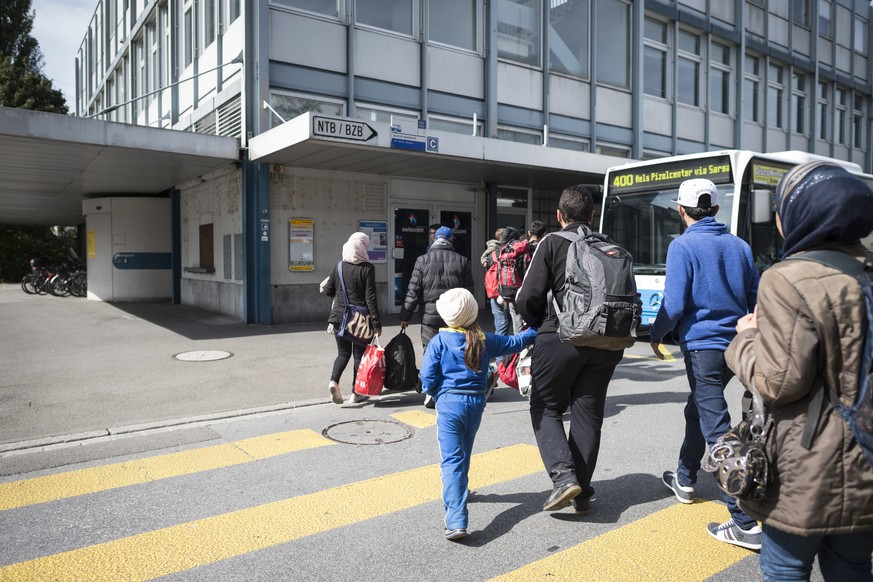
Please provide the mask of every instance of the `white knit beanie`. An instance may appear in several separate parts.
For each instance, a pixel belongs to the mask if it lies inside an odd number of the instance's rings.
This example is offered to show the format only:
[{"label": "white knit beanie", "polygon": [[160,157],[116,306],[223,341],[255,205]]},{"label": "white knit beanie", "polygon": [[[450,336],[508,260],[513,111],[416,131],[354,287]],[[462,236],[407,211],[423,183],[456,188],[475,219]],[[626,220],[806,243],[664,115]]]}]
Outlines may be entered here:
[{"label": "white knit beanie", "polygon": [[436,302],[436,308],[441,318],[445,321],[448,326],[465,328],[470,326],[475,323],[478,315],[478,306],[474,297],[471,292],[463,288],[453,288],[443,293]]}]

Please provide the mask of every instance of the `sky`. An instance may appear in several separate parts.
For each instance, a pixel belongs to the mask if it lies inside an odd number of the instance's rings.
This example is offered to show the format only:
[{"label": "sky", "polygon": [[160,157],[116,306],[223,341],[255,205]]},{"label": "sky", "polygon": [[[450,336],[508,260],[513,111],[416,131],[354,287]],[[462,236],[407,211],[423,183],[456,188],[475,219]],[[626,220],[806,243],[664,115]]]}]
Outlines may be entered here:
[{"label": "sky", "polygon": [[85,36],[87,27],[97,7],[97,0],[32,0],[32,9],[35,13],[31,35],[38,41],[43,57],[43,72],[46,77],[52,80],[54,88],[62,91],[71,111],[75,111],[75,60],[77,52]]}]

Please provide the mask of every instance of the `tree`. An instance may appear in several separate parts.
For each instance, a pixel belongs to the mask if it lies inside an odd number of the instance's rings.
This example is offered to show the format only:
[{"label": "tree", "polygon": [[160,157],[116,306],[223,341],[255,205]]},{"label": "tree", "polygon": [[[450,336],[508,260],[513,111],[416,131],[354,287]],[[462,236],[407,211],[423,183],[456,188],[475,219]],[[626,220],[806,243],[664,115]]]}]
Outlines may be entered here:
[{"label": "tree", "polygon": [[0,5],[0,106],[68,114],[68,107],[61,91],[53,88],[52,82],[42,74],[43,64],[43,57],[36,39],[31,36],[34,14],[32,10],[32,0],[1,0]]}]

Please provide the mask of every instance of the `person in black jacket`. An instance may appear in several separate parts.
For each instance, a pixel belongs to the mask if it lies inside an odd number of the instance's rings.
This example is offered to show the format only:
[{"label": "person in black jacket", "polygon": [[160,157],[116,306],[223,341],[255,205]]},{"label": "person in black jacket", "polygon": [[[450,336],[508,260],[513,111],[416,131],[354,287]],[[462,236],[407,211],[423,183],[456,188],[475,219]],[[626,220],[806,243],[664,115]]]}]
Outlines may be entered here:
[{"label": "person in black jacket", "polygon": [[[342,255],[342,274],[349,303],[353,305],[364,306],[368,309],[376,336],[382,334],[376,293],[375,276],[375,267],[368,260],[369,237],[365,233],[357,232],[352,234],[343,246]],[[336,337],[337,356],[334,362],[328,389],[334,404],[343,404],[343,398],[339,385],[341,377],[350,359],[354,355],[353,387],[358,368],[366,346],[354,343],[344,338]],[[330,332],[336,335],[335,330],[341,325],[346,302],[338,276],[339,263],[333,269],[329,278],[324,287],[324,293],[334,300],[328,320]],[[368,398],[355,393],[353,389],[348,403],[358,403]]]},{"label": "person in black jacket", "polygon": [[[557,332],[557,320],[553,300],[563,310],[566,259],[570,243],[566,238],[547,235],[538,244],[516,299],[516,306],[527,325],[538,328],[531,360],[532,384],[530,414],[539,451],[554,488],[543,507],[543,511],[554,511],[573,504],[576,514],[587,515],[594,490],[590,484],[597,460],[608,384],[624,352],[569,345],[561,342]],[[590,228],[593,217],[593,189],[589,186],[579,185],[566,188],[560,197],[557,218],[564,231],[575,231],[582,225]],[[564,431],[563,415],[569,407],[571,415],[569,437]]]},{"label": "person in black jacket", "polygon": [[[421,341],[425,352],[430,341],[438,332],[440,327],[447,326],[436,310],[436,300],[449,289],[461,287],[473,293],[474,287],[471,269],[468,259],[456,251],[452,245],[453,231],[448,227],[440,227],[435,234],[435,239],[428,252],[417,258],[413,269],[403,307],[399,316],[401,328],[405,329],[417,308],[423,304],[424,310],[421,316]],[[424,405],[433,409],[433,399],[427,396]]]}]

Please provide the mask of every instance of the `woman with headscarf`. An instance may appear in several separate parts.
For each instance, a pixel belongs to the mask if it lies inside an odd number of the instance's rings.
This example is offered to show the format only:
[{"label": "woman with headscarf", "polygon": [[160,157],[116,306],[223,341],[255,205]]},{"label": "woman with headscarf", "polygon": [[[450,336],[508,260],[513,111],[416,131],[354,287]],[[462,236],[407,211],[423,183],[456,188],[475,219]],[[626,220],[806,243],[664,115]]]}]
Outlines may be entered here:
[{"label": "woman with headscarf", "polygon": [[[816,394],[817,378],[823,379],[825,395],[832,389],[844,404],[851,405],[856,398],[867,314],[857,279],[829,265],[802,259],[806,251],[825,249],[839,251],[863,263],[867,254],[860,242],[873,229],[873,190],[841,167],[827,162],[812,162],[795,167],[782,178],[776,189],[776,226],[784,238],[784,259],[763,273],[760,281],[756,312],[738,320],[737,333],[725,355],[728,364],[746,386],[753,384],[763,397],[765,408],[774,418],[773,447],[773,481],[764,499],[739,502],[744,511],[764,523],[760,563],[764,580],[809,580],[813,561],[817,555],[824,580],[873,580],[871,557],[873,550],[873,471],[846,422],[826,400],[818,415],[810,405]],[[810,422],[815,429],[810,443],[804,441],[804,431]]]},{"label": "woman with headscarf", "polygon": [[[328,320],[329,328],[333,334],[341,325],[346,304],[346,294],[351,305],[366,307],[369,312],[376,335],[381,335],[381,325],[376,295],[375,268],[368,260],[369,237],[365,233],[357,232],[352,234],[342,248],[342,261],[334,267],[324,287],[324,293],[334,300]],[[337,356],[334,362],[328,389],[334,404],[343,404],[343,396],[339,385],[341,377],[352,355],[354,359],[353,387],[359,365],[366,346],[352,342],[336,335]],[[366,396],[356,394],[353,389],[348,402],[355,403],[367,400]],[[345,295],[339,278],[339,268],[341,264],[342,280],[345,284]]]}]

